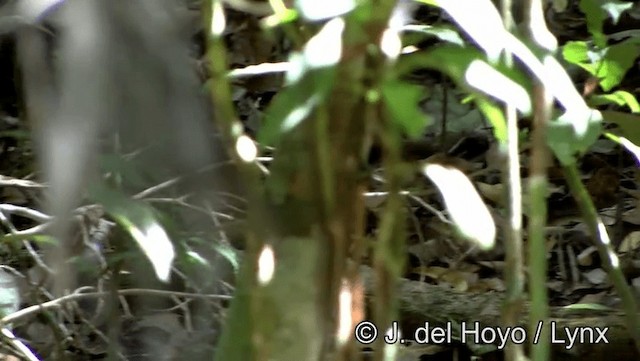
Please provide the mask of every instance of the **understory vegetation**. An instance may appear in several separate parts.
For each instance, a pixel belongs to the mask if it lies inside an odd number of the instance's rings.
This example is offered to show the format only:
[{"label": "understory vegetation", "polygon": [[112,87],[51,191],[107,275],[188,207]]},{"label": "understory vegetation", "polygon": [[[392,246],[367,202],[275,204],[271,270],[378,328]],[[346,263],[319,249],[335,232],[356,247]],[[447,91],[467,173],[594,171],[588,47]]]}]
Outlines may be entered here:
[{"label": "understory vegetation", "polygon": [[640,172],[640,87],[640,6],[629,0],[469,0],[255,1],[237,0],[41,1],[0,1],[0,360],[214,360],[234,361],[355,360],[637,360],[640,355],[638,295],[640,291]]}]

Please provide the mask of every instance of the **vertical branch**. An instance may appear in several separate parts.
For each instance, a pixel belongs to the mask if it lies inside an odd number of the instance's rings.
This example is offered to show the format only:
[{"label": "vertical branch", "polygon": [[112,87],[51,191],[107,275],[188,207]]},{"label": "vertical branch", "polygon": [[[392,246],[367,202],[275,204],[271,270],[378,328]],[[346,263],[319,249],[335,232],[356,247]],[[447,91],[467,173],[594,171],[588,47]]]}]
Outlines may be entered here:
[{"label": "vertical branch", "polygon": [[[402,260],[403,254],[397,251],[402,246],[404,239],[398,231],[400,222],[401,202],[399,198],[397,175],[399,148],[396,131],[382,114],[384,110],[380,94],[381,85],[388,78],[389,60],[381,50],[381,41],[385,35],[395,3],[390,0],[363,2],[362,7],[369,7],[370,16],[365,22],[356,15],[348,17],[344,36],[343,59],[338,68],[338,82],[331,104],[330,130],[333,141],[331,156],[335,171],[336,202],[331,224],[335,232],[331,247],[333,266],[329,278],[331,291],[327,293],[330,298],[337,299],[340,284],[346,279],[351,286],[356,300],[363,298],[357,267],[346,262],[348,256],[358,261],[357,257],[363,254],[364,202],[362,194],[366,186],[366,179],[360,175],[365,161],[363,149],[368,146],[366,139],[369,135],[364,129],[378,129],[385,151],[385,164],[388,176],[390,194],[383,216],[380,235],[374,252],[378,278],[376,297],[375,317],[380,327],[388,327],[397,309],[394,298],[397,278],[400,272],[398,259]],[[340,360],[353,360],[356,356],[348,356],[349,347],[345,344]],[[357,302],[352,302],[352,309],[355,316],[359,314]],[[379,359],[389,350],[386,344],[383,352],[375,355]]]},{"label": "vertical branch", "polygon": [[[547,264],[545,234],[545,228],[547,220],[547,190],[548,186],[547,169],[550,154],[546,142],[547,128],[551,113],[552,99],[546,90],[545,85],[538,82],[533,89],[533,98],[534,107],[531,158],[529,180],[530,209],[528,231],[529,261],[529,288],[531,300],[529,331],[534,333],[540,321],[543,326],[540,341],[531,345],[531,360],[536,361],[544,361],[549,359],[550,351],[549,327],[547,325],[549,311],[547,289]],[[524,6],[524,15],[528,37],[531,41],[535,41],[534,32],[546,31],[544,22],[536,23],[535,19],[544,19],[542,4],[540,0],[526,0]]]},{"label": "vertical branch", "polygon": [[223,360],[264,360],[264,348],[259,330],[263,316],[261,302],[263,295],[256,279],[259,253],[264,244],[261,240],[267,237],[259,237],[256,231],[261,229],[263,236],[270,231],[268,217],[262,217],[265,213],[265,202],[260,192],[258,168],[252,162],[242,161],[232,146],[246,137],[234,110],[231,92],[227,76],[227,55],[223,37],[222,37],[226,21],[221,0],[208,0],[203,2],[203,17],[207,38],[207,59],[211,72],[211,96],[216,124],[221,131],[223,140],[228,154],[239,168],[241,177],[248,200],[248,227],[245,234],[247,247],[246,258],[240,271],[234,300],[227,321],[227,329],[222,334],[218,352]]},{"label": "vertical branch", "polygon": [[[519,145],[519,133],[516,109],[508,104],[505,110],[507,121],[507,134],[506,149],[507,157],[506,168],[503,172],[503,182],[506,186],[508,210],[508,221],[504,230],[506,258],[505,279],[507,289],[503,312],[503,323],[505,327],[517,325],[522,305],[524,284],[522,232],[522,194],[520,174]],[[502,0],[501,12],[505,26],[510,32],[513,28],[512,0]],[[505,350],[505,359],[509,361],[521,360],[524,356],[523,346],[509,342]],[[508,67],[513,65],[512,54],[507,53],[504,58]]]},{"label": "vertical branch", "polygon": [[580,179],[580,175],[575,163],[569,165],[565,165],[563,168],[568,185],[573,196],[576,200],[581,213],[587,225],[589,232],[602,259],[606,270],[620,297],[626,314],[625,320],[630,333],[638,350],[640,350],[640,320],[638,316],[638,307],[633,292],[629,286],[620,268],[620,262],[611,245],[611,242],[605,226],[599,217],[596,209],[586,188]]},{"label": "vertical branch", "polygon": [[[534,87],[535,109],[532,137],[532,144],[529,183],[530,207],[528,233],[529,258],[528,262],[529,268],[529,286],[531,298],[530,319],[529,331],[533,333],[541,320],[544,326],[548,318],[547,271],[547,264],[545,234],[545,228],[547,220],[547,172],[549,153],[546,143],[546,133],[551,103],[543,85],[538,84]],[[532,361],[542,361],[548,359],[550,350],[549,346],[548,327],[545,326],[542,331],[540,342],[532,344]]]},{"label": "vertical branch", "polygon": [[[531,295],[531,307],[529,313],[529,331],[535,333],[541,322],[542,328],[539,342],[531,345],[531,360],[536,361],[544,361],[549,359],[550,351],[549,327],[548,323],[549,313],[549,302],[547,292],[547,253],[545,237],[545,229],[547,222],[547,190],[548,186],[547,171],[550,156],[546,141],[547,129],[553,104],[553,100],[542,83],[536,81],[533,88],[533,101],[534,105],[531,159],[529,170],[529,193],[530,197],[529,226],[529,291]],[[546,26],[544,19],[543,5],[541,0],[528,0],[523,2],[523,15],[526,28],[526,35],[532,45],[541,48],[545,53],[544,57],[552,56],[548,53],[555,51],[555,39]],[[553,41],[548,43],[545,38]]]},{"label": "vertical branch", "polygon": [[[330,125],[332,140],[331,158],[335,171],[335,211],[329,224],[336,230],[333,234],[331,255],[333,266],[329,280],[331,284],[331,296],[336,300],[342,280],[347,280],[352,287],[353,296],[356,301],[363,297],[357,266],[346,262],[348,256],[358,261],[357,257],[363,254],[364,206],[363,192],[366,186],[366,179],[360,174],[363,168],[363,148],[369,145],[365,140],[370,135],[362,129],[372,129],[367,123],[380,127],[382,106],[379,87],[384,80],[389,63],[380,48],[381,40],[396,2],[389,0],[363,2],[362,6],[371,8],[371,16],[365,21],[355,16],[348,16],[344,36],[343,59],[337,70],[339,82],[331,100],[331,110]],[[379,261],[378,276],[379,286],[376,299],[378,303],[376,314],[378,322],[391,320],[392,301],[394,294],[396,273],[388,260],[394,258],[390,250],[393,242],[402,242],[401,238],[392,230],[399,217],[396,211],[386,209],[383,221],[391,232],[383,239],[379,240],[375,258]],[[354,359],[355,355],[348,356],[349,345],[345,345],[340,359],[347,360]],[[388,208],[397,209],[398,200],[394,201],[392,195],[388,202]],[[355,316],[359,314],[357,302],[352,302],[352,309]]]},{"label": "vertical branch", "polygon": [[[395,128],[390,125],[388,119],[382,118],[380,122],[381,126],[380,135],[384,152],[383,164],[385,168],[388,196],[382,216],[375,252],[375,268],[378,282],[376,286],[375,319],[379,327],[388,327],[397,316],[398,304],[395,294],[397,287],[396,280],[400,277],[404,263],[404,233],[402,207],[402,199],[400,195],[402,162],[401,155],[400,136]],[[388,353],[393,353],[389,349],[398,345],[384,345],[384,351],[376,354],[376,360],[388,359]]]}]

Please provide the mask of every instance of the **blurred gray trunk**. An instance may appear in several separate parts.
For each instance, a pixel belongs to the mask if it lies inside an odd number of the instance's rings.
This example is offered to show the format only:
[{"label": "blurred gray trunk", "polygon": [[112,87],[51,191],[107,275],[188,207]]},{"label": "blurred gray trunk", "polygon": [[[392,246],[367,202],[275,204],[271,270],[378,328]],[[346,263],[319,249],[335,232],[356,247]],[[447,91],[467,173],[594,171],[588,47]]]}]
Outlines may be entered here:
[{"label": "blurred gray trunk", "polygon": [[[50,55],[42,32],[31,28],[20,33],[20,55],[23,69],[29,119],[37,135],[37,144],[41,165],[49,184],[48,205],[51,213],[65,221],[85,194],[86,187],[98,174],[97,164],[101,137],[117,135],[121,153],[147,148],[142,163],[149,174],[163,180],[177,176],[185,176],[184,191],[198,194],[203,206],[217,202],[212,191],[228,190],[236,184],[230,166],[223,166],[214,172],[199,173],[204,167],[227,161],[222,143],[213,128],[212,115],[189,55],[190,39],[182,15],[183,5],[171,0],[68,0],[52,14],[51,20],[59,31],[55,41],[54,53]],[[56,271],[54,290],[57,295],[71,291],[77,286],[76,276],[65,261],[70,255],[68,222],[60,221],[52,231],[62,243],[47,250],[45,257]],[[206,274],[190,275],[203,292],[215,292],[221,271],[215,268],[227,262],[210,250],[203,250],[202,254],[215,267]],[[195,328],[210,329],[213,316],[204,303],[196,309],[203,315],[194,315]],[[155,285],[151,272],[141,272],[135,281],[137,287]],[[200,221],[183,214],[181,222],[197,226]]]}]

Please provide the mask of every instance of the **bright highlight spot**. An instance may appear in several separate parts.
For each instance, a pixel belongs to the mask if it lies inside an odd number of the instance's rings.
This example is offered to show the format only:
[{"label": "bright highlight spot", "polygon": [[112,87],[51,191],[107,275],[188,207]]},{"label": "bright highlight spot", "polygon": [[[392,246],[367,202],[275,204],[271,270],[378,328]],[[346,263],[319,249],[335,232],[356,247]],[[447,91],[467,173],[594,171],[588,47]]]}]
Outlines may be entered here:
[{"label": "bright highlight spot", "polygon": [[168,282],[172,263],[175,256],[175,252],[172,244],[168,236],[162,227],[157,222],[152,222],[148,227],[141,229],[132,225],[130,229],[131,234],[136,240],[151,263],[159,280]]},{"label": "bright highlight spot", "polygon": [[522,112],[526,114],[530,113],[532,108],[530,97],[525,89],[483,61],[477,60],[473,60],[469,66],[465,74],[466,81],[472,86],[486,93],[504,101],[508,104],[515,107]]},{"label": "bright highlight spot", "polygon": [[343,19],[339,18],[335,18],[326,23],[323,28],[313,37],[308,41],[304,49],[304,57],[308,66],[314,68],[329,67],[338,63],[341,57],[342,51],[342,33],[345,27],[345,23]]},{"label": "bright highlight spot", "polygon": [[434,163],[427,163],[422,170],[426,176],[430,178],[440,191],[447,209],[452,219],[457,226],[461,234],[478,245],[482,249],[490,249],[494,246],[496,233],[496,228],[493,218],[484,202],[467,176],[458,169]]},{"label": "bright highlight spot", "polygon": [[269,245],[265,245],[261,251],[258,260],[258,283],[263,286],[267,284],[272,280],[275,270],[275,256],[272,247]]},{"label": "bright highlight spot", "polygon": [[383,33],[380,46],[382,51],[388,58],[392,59],[396,59],[402,50],[402,42],[398,33],[396,29],[388,28]]},{"label": "bright highlight spot", "polygon": [[210,28],[211,30],[211,34],[218,37],[222,36],[226,27],[226,20],[223,7],[222,2],[218,1],[214,1],[213,5]]},{"label": "bright highlight spot", "polygon": [[344,345],[349,339],[352,333],[353,320],[352,316],[353,296],[349,284],[346,280],[343,280],[341,286],[339,296],[339,314],[337,334],[337,341],[339,345]]},{"label": "bright highlight spot", "polygon": [[249,163],[254,161],[256,159],[258,151],[256,146],[252,139],[246,135],[241,135],[236,142],[236,151],[242,161]]}]

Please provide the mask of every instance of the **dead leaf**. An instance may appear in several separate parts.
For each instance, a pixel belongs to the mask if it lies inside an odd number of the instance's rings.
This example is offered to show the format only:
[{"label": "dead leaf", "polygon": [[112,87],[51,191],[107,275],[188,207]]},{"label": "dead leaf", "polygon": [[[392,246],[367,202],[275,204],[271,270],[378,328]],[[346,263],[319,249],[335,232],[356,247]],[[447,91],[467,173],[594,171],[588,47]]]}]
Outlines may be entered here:
[{"label": "dead leaf", "polygon": [[593,246],[589,246],[589,247],[585,249],[577,255],[577,263],[581,266],[589,266],[593,264],[593,255],[597,253],[597,249]]},{"label": "dead leaf", "polygon": [[480,194],[485,198],[497,205],[503,207],[504,205],[504,199],[505,187],[500,183],[492,185],[490,184],[480,182],[476,182],[476,185]]},{"label": "dead leaf", "polygon": [[597,268],[583,273],[583,275],[588,281],[594,285],[602,285],[606,283],[608,278],[607,279],[607,274],[604,270],[600,268]]},{"label": "dead leaf", "polygon": [[640,245],[640,231],[635,231],[628,234],[621,243],[618,249],[619,253],[624,253],[631,252],[637,250]]}]

